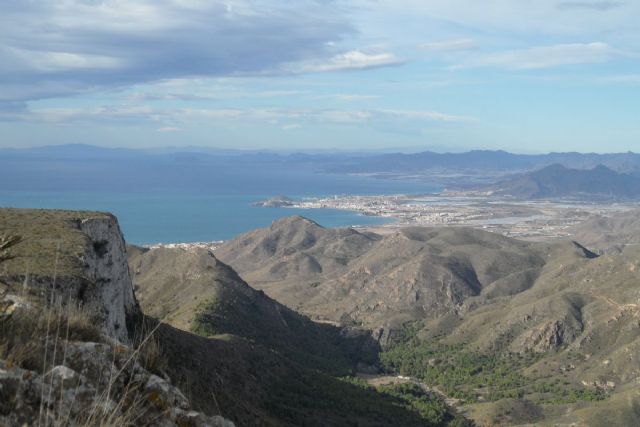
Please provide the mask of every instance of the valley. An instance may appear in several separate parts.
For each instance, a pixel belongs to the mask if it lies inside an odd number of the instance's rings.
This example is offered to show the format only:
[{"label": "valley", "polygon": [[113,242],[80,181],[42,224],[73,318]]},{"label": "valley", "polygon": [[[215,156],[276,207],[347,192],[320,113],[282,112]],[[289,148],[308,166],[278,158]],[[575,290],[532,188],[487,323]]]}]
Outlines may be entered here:
[{"label": "valley", "polygon": [[[274,222],[270,228],[252,232],[220,245],[215,254],[240,272],[251,285],[318,321],[369,328],[382,347],[381,367],[396,376],[411,377],[463,402],[462,411],[481,423],[504,425],[559,425],[590,421],[587,425],[600,425],[591,420],[611,402],[616,402],[617,414],[612,425],[626,425],[637,416],[633,405],[621,403],[637,394],[639,329],[636,305],[639,300],[637,247],[630,245],[615,246],[611,233],[637,216],[637,210],[589,219],[600,224],[599,234],[611,236],[584,247],[577,242],[595,234],[594,227],[571,227],[571,238],[526,242],[466,227],[399,227],[378,235],[369,230],[329,230],[301,217]],[[637,238],[639,228],[626,227],[625,242]]]}]

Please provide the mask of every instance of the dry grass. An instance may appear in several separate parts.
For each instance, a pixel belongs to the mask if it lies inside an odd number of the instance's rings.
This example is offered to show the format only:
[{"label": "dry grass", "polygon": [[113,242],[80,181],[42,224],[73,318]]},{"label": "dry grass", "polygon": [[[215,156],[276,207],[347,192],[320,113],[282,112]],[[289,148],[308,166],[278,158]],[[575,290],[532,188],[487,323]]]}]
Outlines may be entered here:
[{"label": "dry grass", "polygon": [[0,357],[10,363],[25,369],[42,372],[45,362],[44,357],[48,350],[48,344],[63,339],[67,340],[101,342],[102,336],[90,313],[82,307],[72,303],[65,306],[59,305],[37,309],[20,308],[9,315],[0,320]]},{"label": "dry grass", "polygon": [[[83,417],[75,421],[74,424],[80,427],[135,427],[140,425],[140,417],[145,414],[144,400],[136,390],[127,389],[124,394],[113,407],[103,404],[109,400],[104,399],[96,405]],[[102,398],[107,396],[98,396]]]},{"label": "dry grass", "polygon": [[22,235],[22,242],[12,248],[13,259],[2,264],[4,273],[9,276],[23,275],[27,269],[30,274],[37,276],[52,277],[56,268],[58,276],[71,276],[82,273],[83,266],[81,259],[85,252],[88,244],[87,237],[77,226],[77,222],[83,219],[105,217],[106,214],[91,212],[82,212],[51,210],[0,208],[0,235]]},{"label": "dry grass", "polygon": [[[134,379],[132,366],[137,363],[150,372],[163,376],[168,364],[162,353],[159,340],[155,334],[159,323],[150,321],[144,322],[135,339],[134,348],[121,355],[122,345],[113,345],[114,362],[124,354],[117,367],[95,392],[92,403],[77,416],[71,415],[71,408],[64,406],[56,393],[64,394],[63,388],[58,391],[53,386],[53,376],[46,375],[56,365],[65,365],[67,341],[95,342],[106,342],[88,310],[73,304],[57,305],[38,309],[22,308],[0,319],[0,359],[4,359],[8,367],[14,366],[40,373],[50,384],[47,393],[43,390],[40,400],[39,414],[32,424],[41,427],[56,426],[109,427],[148,425],[150,403],[147,396],[139,391],[144,383]],[[53,400],[59,402],[56,409],[43,403]]]},{"label": "dry grass", "polygon": [[162,377],[166,376],[168,365],[168,361],[163,351],[160,339],[155,332],[160,325],[159,321],[146,316],[141,322],[134,335],[133,343],[136,350],[138,362],[147,370]]}]

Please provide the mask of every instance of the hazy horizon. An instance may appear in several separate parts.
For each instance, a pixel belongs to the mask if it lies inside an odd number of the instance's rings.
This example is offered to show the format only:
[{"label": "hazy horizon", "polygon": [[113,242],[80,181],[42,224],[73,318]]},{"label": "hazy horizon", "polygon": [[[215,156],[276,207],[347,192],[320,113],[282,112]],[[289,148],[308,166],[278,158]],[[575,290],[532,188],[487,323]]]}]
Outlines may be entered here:
[{"label": "hazy horizon", "polygon": [[45,144],[22,147],[14,146],[0,147],[0,150],[28,150],[65,148],[69,149],[76,148],[93,148],[109,150],[127,150],[140,151],[152,153],[200,151],[214,153],[225,153],[254,154],[258,153],[281,154],[334,154],[338,155],[359,154],[412,154],[430,152],[441,154],[462,154],[472,152],[505,152],[511,154],[527,156],[574,153],[587,155],[594,154],[598,155],[623,154],[639,154],[640,152],[631,150],[625,151],[581,151],[577,150],[571,151],[522,151],[497,149],[473,148],[462,150],[450,150],[426,147],[391,147],[352,149],[344,148],[317,148],[311,147],[298,149],[274,148],[227,148],[219,146],[190,145],[182,146],[177,145],[141,147],[113,146],[95,144],[75,143],[62,143],[58,144]]}]

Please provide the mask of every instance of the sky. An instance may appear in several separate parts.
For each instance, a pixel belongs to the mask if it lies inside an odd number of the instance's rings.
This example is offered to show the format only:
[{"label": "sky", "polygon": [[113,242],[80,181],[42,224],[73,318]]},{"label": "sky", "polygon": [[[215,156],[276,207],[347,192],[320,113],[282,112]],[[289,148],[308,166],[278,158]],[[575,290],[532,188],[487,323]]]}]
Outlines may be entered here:
[{"label": "sky", "polygon": [[634,0],[225,0],[0,0],[0,148],[78,143],[131,148],[200,146],[243,149],[326,150],[463,151],[473,149],[502,149],[523,154],[556,151],[605,152],[640,151],[640,1]]}]

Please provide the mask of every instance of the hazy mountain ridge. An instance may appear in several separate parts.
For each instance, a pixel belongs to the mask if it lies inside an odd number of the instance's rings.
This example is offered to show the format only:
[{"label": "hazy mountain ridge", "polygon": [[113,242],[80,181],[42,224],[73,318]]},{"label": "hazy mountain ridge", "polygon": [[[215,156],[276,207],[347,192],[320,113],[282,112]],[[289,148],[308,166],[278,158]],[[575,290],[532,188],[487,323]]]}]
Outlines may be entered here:
[{"label": "hazy mountain ridge", "polygon": [[500,182],[488,188],[493,195],[509,196],[521,199],[558,198],[567,197],[598,197],[612,199],[636,199],[640,197],[640,179],[632,175],[617,172],[603,165],[599,165],[592,169],[571,169],[559,164],[554,164],[533,172],[526,173]]},{"label": "hazy mountain ridge", "polygon": [[[423,175],[427,178],[444,171],[479,175],[473,179],[481,179],[486,175],[502,176],[506,173],[515,173],[534,170],[558,163],[570,168],[589,169],[602,164],[618,172],[631,173],[640,173],[640,155],[635,153],[617,153],[605,154],[583,153],[515,154],[502,151],[479,150],[459,153],[439,153],[427,151],[409,154],[397,153],[382,154],[370,153],[285,153],[262,151],[244,151],[220,150],[204,147],[149,149],[106,148],[82,144],[37,147],[25,149],[0,149],[0,178],[13,184],[4,189],[101,188],[105,185],[100,178],[105,174],[111,174],[110,189],[153,188],[185,188],[211,184],[207,171],[212,167],[266,167],[277,168],[285,166],[321,172],[382,175],[391,174],[401,179],[407,175]],[[86,185],[79,186],[78,176],[83,176]],[[446,180],[448,184],[456,185],[455,181]],[[114,176],[122,176],[114,182]]]},{"label": "hazy mountain ridge", "polygon": [[611,153],[607,154],[570,152],[564,153],[532,154],[515,154],[504,151],[475,150],[461,153],[439,153],[426,151],[418,153],[406,154],[399,153],[379,155],[361,159],[355,159],[342,165],[335,166],[331,170],[335,172],[358,173],[382,173],[386,172],[405,173],[426,171],[432,169],[459,170],[488,170],[501,171],[508,170],[512,171],[533,170],[555,164],[561,164],[567,167],[581,169],[589,169],[602,164],[612,169],[623,172],[637,172],[640,168],[640,155],[632,152],[624,153]]}]

